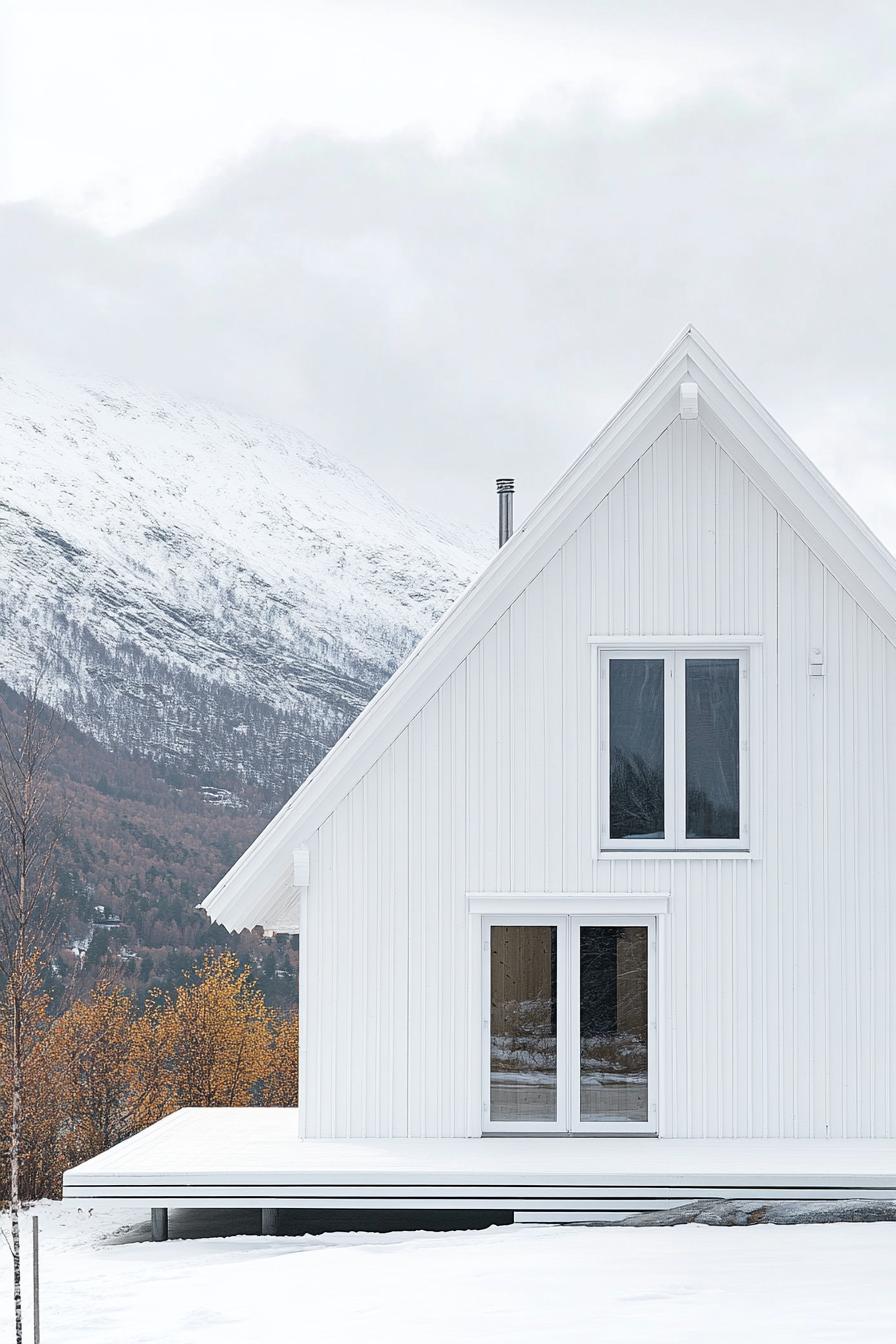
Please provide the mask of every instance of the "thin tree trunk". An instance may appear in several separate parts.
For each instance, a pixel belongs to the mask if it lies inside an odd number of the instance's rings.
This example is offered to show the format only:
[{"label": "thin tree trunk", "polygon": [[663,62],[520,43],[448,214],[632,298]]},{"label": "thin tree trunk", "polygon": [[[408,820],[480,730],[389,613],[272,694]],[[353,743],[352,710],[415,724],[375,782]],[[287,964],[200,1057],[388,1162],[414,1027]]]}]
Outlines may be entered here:
[{"label": "thin tree trunk", "polygon": [[25,1077],[28,1046],[25,1031],[28,1010],[40,992],[40,968],[54,942],[55,924],[51,904],[55,886],[54,860],[60,832],[59,822],[50,815],[49,762],[56,745],[55,730],[45,722],[35,686],[24,701],[21,729],[13,729],[0,704],[0,972],[3,982],[5,1064],[11,1093],[9,1155],[11,1241],[16,1344],[23,1344],[21,1243],[20,1226],[22,1181],[23,1113],[25,1105]]},{"label": "thin tree trunk", "polygon": [[[27,926],[27,856],[24,838],[21,842],[20,868],[18,888],[18,935],[14,946],[11,985],[12,996],[11,1121],[10,1148],[10,1197],[16,1344],[23,1344],[20,1219],[20,1153],[23,1069],[22,1064],[22,1012],[25,989],[25,954],[24,943]],[[26,812],[30,811],[31,795],[31,780],[26,777],[23,790]]]},{"label": "thin tree trunk", "polygon": [[21,1016],[18,1002],[13,1000],[12,1046],[12,1095],[10,1147],[10,1200],[16,1344],[23,1344],[20,1231],[19,1220],[20,1204],[19,1181],[19,1161],[22,1089],[21,1048]]},{"label": "thin tree trunk", "polygon": [[39,1279],[39,1230],[38,1215],[32,1215],[32,1245],[33,1267],[33,1330],[34,1344],[40,1344],[40,1302]]}]

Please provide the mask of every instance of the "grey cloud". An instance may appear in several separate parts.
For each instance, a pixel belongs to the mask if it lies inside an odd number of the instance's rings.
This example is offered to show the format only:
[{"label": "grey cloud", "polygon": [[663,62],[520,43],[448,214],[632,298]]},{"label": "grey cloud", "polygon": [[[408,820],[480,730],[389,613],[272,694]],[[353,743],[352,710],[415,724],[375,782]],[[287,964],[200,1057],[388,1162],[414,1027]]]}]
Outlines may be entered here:
[{"label": "grey cloud", "polygon": [[[619,120],[600,101],[584,101],[549,120],[531,118],[449,156],[406,138],[362,144],[309,135],[268,145],[217,178],[174,214],[138,232],[107,239],[25,206],[0,213],[2,338],[6,350],[27,348],[56,365],[118,374],[294,422],[418,505],[433,499],[441,512],[491,521],[491,478],[508,472],[519,477],[522,506],[529,507],[607,419],[685,322],[693,319],[798,440],[810,428],[818,443],[802,441],[848,489],[857,480],[886,482],[874,500],[895,498],[896,467],[881,436],[893,417],[892,362],[893,92],[873,55],[835,78],[826,64],[803,71],[786,93],[771,85],[764,96],[708,91],[653,119]],[[845,442],[852,407],[862,408],[863,442]],[[896,542],[896,513],[875,522]],[[849,460],[863,455],[868,471],[850,471]]]}]

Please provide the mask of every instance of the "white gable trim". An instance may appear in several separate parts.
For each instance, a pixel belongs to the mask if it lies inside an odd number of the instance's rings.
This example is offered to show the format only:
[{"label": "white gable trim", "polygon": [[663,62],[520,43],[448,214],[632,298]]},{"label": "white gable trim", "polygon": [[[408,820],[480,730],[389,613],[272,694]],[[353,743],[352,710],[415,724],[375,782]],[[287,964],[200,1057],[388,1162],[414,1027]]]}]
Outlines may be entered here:
[{"label": "white gable trim", "polygon": [[701,415],[720,443],[785,517],[790,517],[819,556],[872,613],[883,631],[896,643],[896,563],[859,518],[729,370],[700,335],[689,326],[620,411],[375,696],[311,775],[204,901],[211,917],[234,929],[261,924],[276,928],[275,915],[295,926],[292,850],[306,842],[513,600],[645,450],[679,414],[681,381],[697,384]]},{"label": "white gable trim", "polygon": [[[771,454],[765,440],[743,424],[734,429],[729,408],[725,405],[726,420],[716,411],[718,392],[702,398],[701,419],[721,447],[750,479],[852,596],[866,609],[889,640],[896,643],[896,567],[890,554],[794,444],[793,451],[801,460],[785,464]],[[809,468],[807,472],[791,471],[792,466]]]}]

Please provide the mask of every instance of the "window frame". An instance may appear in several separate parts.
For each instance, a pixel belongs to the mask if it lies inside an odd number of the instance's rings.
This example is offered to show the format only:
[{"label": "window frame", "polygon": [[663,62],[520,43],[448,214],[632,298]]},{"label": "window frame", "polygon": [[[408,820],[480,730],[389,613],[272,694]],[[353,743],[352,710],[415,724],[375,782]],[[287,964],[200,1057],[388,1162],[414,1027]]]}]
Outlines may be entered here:
[{"label": "window frame", "polygon": [[[757,641],[708,639],[659,642],[628,642],[618,646],[610,641],[591,641],[596,653],[596,743],[594,778],[596,798],[596,830],[595,857],[680,853],[684,855],[723,853],[743,855],[751,852],[751,818],[754,786],[751,742],[755,735],[754,684]],[[610,837],[610,781],[609,664],[612,659],[654,659],[663,661],[665,693],[664,702],[664,838],[651,840],[641,838],[615,839]],[[691,838],[687,837],[686,745],[686,661],[736,659],[739,665],[739,837]]]}]

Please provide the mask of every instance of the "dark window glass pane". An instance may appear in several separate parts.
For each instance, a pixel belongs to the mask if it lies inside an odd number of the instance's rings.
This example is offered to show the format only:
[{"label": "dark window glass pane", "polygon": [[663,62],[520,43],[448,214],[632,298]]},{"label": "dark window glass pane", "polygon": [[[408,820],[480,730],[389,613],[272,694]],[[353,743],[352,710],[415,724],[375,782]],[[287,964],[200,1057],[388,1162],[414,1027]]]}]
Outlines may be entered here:
[{"label": "dark window glass pane", "polygon": [[686,780],[687,800],[686,833],[688,838],[713,839],[738,838],[740,833],[739,720],[739,660],[725,659],[685,659],[686,687]]},{"label": "dark window glass pane", "polygon": [[493,1122],[556,1121],[557,1115],[557,926],[492,926],[490,950],[491,989],[490,1032],[490,1117]]},{"label": "dark window glass pane", "polygon": [[611,659],[609,664],[610,838],[615,839],[664,839],[664,663],[662,659]]},{"label": "dark window glass pane", "polygon": [[641,927],[583,927],[580,932],[580,1114],[582,1121],[646,1121],[648,1117],[647,1071],[648,1061],[648,997],[647,928]]}]

